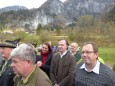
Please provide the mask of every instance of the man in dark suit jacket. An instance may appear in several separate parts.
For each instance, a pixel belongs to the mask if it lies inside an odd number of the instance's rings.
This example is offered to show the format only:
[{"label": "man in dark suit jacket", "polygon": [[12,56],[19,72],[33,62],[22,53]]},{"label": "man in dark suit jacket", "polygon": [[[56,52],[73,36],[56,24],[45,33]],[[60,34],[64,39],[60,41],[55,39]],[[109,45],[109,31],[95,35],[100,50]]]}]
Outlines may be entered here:
[{"label": "man in dark suit jacket", "polygon": [[63,39],[58,42],[58,47],[59,53],[56,53],[52,59],[50,69],[50,77],[52,82],[54,86],[72,86],[72,84],[74,77],[76,62],[76,60],[74,56],[69,53],[71,52],[67,52],[68,45],[69,45],[67,41],[68,40]]},{"label": "man in dark suit jacket", "polygon": [[1,54],[3,59],[0,65],[0,86],[13,86],[13,82],[14,84],[13,79],[15,75],[11,67],[10,68],[11,63],[10,54],[13,48],[17,47],[13,44],[5,41],[5,43],[4,41],[1,45],[0,43],[0,48]]}]

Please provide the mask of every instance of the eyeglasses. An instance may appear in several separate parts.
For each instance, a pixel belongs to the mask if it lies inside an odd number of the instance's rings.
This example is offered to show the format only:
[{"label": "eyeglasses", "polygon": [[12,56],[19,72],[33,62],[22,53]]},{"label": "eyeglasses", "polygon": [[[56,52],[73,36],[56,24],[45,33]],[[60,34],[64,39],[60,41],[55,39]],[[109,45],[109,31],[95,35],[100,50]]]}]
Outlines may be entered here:
[{"label": "eyeglasses", "polygon": [[88,55],[88,54],[93,53],[95,52],[93,51],[82,51],[81,54],[85,54],[84,53]]}]

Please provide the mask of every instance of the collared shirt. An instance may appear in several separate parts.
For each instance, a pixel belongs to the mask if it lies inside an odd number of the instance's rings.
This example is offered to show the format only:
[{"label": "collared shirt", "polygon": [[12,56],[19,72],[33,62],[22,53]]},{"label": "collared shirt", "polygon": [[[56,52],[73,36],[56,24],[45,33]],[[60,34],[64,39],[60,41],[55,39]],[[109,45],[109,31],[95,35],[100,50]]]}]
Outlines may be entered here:
[{"label": "collared shirt", "polygon": [[60,58],[61,58],[68,52],[66,51],[62,54],[60,54]]},{"label": "collared shirt", "polygon": [[[100,62],[98,60],[95,66],[91,71],[97,74],[99,74],[100,64]],[[86,69],[85,62],[80,68],[81,69],[85,69],[88,73],[87,67]]]},{"label": "collared shirt", "polygon": [[8,68],[9,68],[11,64],[10,61],[10,59],[6,60],[4,59],[3,58],[2,63],[0,66],[0,77],[7,69]]},{"label": "collared shirt", "polygon": [[2,67],[2,71],[4,71],[4,69],[11,57],[10,57],[6,60],[5,58],[4,61],[5,61]]},{"label": "collared shirt", "polygon": [[1,73],[5,71],[5,68],[7,64],[9,59],[7,60],[4,59],[4,65],[3,63]]},{"label": "collared shirt", "polygon": [[27,83],[30,77],[35,70],[36,66],[34,68],[28,76],[24,79],[22,77],[21,81],[19,81],[17,86],[18,86],[23,83],[23,84]]},{"label": "collared shirt", "polygon": [[8,62],[6,59],[2,67],[2,71],[3,71],[5,67]]}]

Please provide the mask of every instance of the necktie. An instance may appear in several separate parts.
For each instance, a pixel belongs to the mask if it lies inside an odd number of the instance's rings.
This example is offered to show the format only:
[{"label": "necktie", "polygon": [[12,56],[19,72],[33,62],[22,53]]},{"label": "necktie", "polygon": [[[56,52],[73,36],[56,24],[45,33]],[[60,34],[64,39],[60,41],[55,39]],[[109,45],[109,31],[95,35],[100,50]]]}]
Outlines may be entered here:
[{"label": "necktie", "polygon": [[5,66],[5,60],[2,60],[0,66],[0,77]]},{"label": "necktie", "polygon": [[2,60],[0,64],[0,71],[1,71],[4,64],[5,64],[5,60]]}]

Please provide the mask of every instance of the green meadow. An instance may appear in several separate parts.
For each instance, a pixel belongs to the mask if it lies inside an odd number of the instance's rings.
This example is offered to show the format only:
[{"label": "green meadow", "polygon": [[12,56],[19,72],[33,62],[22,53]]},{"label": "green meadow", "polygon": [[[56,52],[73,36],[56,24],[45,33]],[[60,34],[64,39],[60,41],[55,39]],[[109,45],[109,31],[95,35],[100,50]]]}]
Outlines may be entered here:
[{"label": "green meadow", "polygon": [[113,65],[114,63],[115,65],[115,47],[100,47],[99,50],[99,57],[104,58],[102,59],[106,62],[104,63],[112,67]]},{"label": "green meadow", "polygon": [[[85,29],[70,29],[62,30],[61,29],[60,34],[55,32],[57,31],[52,31],[44,30],[40,31],[40,34],[32,33],[27,33],[24,31],[14,31],[14,33],[12,34],[4,34],[1,30],[0,34],[0,38],[1,42],[7,39],[13,40],[17,38],[21,38],[21,43],[26,43],[30,42],[28,43],[34,42],[38,44],[38,46],[44,42],[48,41],[52,41],[53,45],[57,45],[58,40],[61,39],[65,38],[66,39],[70,42],[68,43],[77,42],[80,47],[82,47],[83,43],[88,41],[92,41],[96,43],[99,48],[99,57],[100,57],[104,60],[105,64],[112,67],[115,62],[115,42],[114,38],[115,38],[114,32],[115,30],[109,31],[109,33],[104,33],[104,31],[99,33],[100,32],[95,32],[98,30],[96,29],[90,29],[90,32],[88,27],[88,30],[87,28]],[[112,33],[113,31],[113,35]],[[104,35],[106,34],[106,36]]]}]

